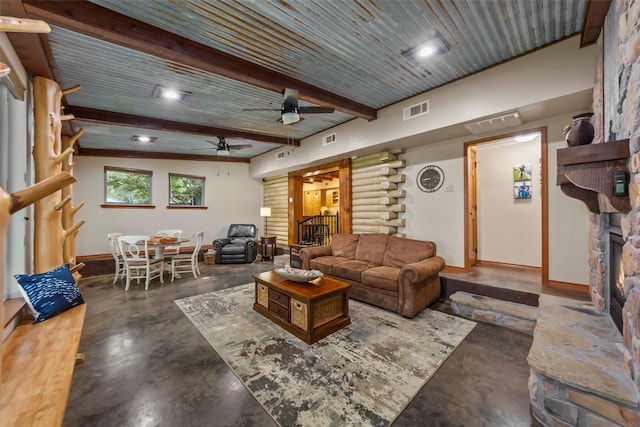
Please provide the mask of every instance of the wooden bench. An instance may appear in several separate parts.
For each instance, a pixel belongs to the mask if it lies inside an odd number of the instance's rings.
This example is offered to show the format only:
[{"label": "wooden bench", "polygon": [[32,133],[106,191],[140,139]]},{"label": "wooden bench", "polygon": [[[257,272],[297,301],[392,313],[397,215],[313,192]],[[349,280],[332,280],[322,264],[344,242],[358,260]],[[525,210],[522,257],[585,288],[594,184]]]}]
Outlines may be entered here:
[{"label": "wooden bench", "polygon": [[86,310],[86,304],[82,304],[37,324],[28,323],[19,325],[2,345],[2,378],[0,384],[0,423],[3,427],[14,426],[60,426],[63,420],[73,373],[78,357],[78,348]]}]

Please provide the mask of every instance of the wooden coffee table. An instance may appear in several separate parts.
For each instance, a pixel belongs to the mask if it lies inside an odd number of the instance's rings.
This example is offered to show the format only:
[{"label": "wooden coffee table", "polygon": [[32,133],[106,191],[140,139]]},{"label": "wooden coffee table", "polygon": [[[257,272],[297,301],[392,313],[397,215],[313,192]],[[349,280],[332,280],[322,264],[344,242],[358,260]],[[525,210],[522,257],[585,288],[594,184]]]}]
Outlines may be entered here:
[{"label": "wooden coffee table", "polygon": [[348,305],[349,300],[348,291],[351,285],[338,280],[326,277],[322,277],[307,283],[300,283],[286,280],[274,271],[270,271],[251,276],[255,279],[255,301],[253,306],[254,310],[307,343],[311,344],[350,324]]}]

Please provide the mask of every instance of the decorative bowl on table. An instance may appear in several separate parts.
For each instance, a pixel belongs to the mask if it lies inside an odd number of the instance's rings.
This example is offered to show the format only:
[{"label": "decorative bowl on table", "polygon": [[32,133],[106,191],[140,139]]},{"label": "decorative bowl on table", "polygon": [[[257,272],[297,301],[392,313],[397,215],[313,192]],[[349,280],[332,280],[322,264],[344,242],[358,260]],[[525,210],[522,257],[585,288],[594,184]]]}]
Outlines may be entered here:
[{"label": "decorative bowl on table", "polygon": [[317,270],[308,270],[292,268],[278,268],[274,271],[284,278],[291,281],[303,283],[316,279],[323,276],[323,273]]}]

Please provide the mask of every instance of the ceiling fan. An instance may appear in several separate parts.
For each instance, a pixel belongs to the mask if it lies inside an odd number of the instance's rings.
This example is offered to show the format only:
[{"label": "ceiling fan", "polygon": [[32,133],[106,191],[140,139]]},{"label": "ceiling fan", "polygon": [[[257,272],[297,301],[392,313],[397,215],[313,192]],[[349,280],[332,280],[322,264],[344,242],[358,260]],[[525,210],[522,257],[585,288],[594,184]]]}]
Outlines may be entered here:
[{"label": "ceiling fan", "polygon": [[[280,109],[281,117],[278,122],[287,125],[295,124],[303,120],[300,115],[305,114],[332,113],[336,110],[331,107],[322,107],[304,106],[300,107],[298,104],[298,90],[286,88],[283,93],[283,102]],[[278,111],[277,109],[257,108],[252,109],[243,109],[243,111]]]},{"label": "ceiling fan", "polygon": [[253,148],[253,144],[245,144],[229,145],[226,141],[224,136],[218,136],[218,142],[207,140],[205,141],[215,146],[214,147],[208,148],[203,149],[216,149],[216,154],[226,156],[230,155],[231,150],[239,150],[247,148]]}]

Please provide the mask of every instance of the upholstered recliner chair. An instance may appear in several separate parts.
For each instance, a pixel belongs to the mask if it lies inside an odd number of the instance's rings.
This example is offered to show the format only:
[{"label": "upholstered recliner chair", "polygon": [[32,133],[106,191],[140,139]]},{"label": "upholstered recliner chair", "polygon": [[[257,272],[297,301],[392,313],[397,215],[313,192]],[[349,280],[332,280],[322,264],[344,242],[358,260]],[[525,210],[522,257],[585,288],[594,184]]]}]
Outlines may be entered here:
[{"label": "upholstered recliner chair", "polygon": [[216,252],[216,264],[235,263],[252,263],[256,258],[258,249],[257,244],[257,229],[255,225],[249,224],[231,224],[226,238],[213,240],[213,245]]}]

